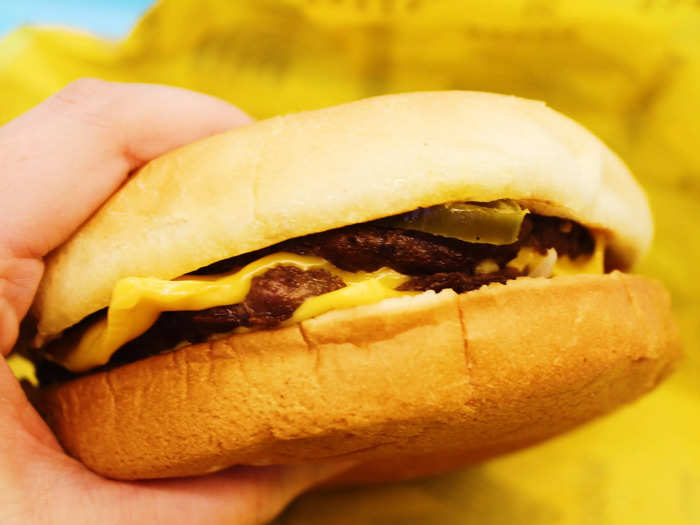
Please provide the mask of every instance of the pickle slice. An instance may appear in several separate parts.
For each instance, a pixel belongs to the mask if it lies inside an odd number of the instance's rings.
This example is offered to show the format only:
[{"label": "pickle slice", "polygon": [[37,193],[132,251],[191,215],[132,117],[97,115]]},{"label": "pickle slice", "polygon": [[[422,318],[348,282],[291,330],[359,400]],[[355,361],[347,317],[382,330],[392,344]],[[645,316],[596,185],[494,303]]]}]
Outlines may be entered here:
[{"label": "pickle slice", "polygon": [[421,231],[435,235],[454,238],[467,242],[500,245],[512,244],[517,241],[519,232],[524,218],[528,211],[524,209],[515,201],[504,199],[490,202],[461,202],[444,204],[418,210],[386,219],[384,223],[392,227]]}]

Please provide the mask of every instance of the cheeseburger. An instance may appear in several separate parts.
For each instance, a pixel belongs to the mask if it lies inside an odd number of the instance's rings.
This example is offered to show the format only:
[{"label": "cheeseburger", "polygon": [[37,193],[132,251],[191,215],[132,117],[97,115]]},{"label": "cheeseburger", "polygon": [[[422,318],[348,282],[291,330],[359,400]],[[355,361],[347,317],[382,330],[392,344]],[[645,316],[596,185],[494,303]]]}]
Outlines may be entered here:
[{"label": "cheeseburger", "polygon": [[667,292],[657,282],[626,273],[650,246],[652,223],[646,197],[622,161],[584,128],[538,102],[487,93],[443,92],[383,96],[321,110],[276,117],[197,142],[152,161],[131,178],[69,241],[50,255],[34,306],[36,359],[42,386],[37,405],[66,450],[99,474],[122,480],[205,474],[234,465],[293,464],[342,456],[356,459],[358,466],[344,475],[344,482],[380,481],[431,474],[541,441],[649,392],[670,371],[680,352]]}]

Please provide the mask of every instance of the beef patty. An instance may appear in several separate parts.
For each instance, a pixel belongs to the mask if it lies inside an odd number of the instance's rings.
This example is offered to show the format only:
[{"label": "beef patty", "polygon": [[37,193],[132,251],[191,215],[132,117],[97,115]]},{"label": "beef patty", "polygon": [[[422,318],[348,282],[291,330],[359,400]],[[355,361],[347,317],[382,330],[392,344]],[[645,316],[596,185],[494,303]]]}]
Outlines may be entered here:
[{"label": "beef patty", "polygon": [[555,248],[558,254],[575,258],[583,254],[591,254],[594,248],[594,241],[587,229],[571,221],[551,217],[529,214],[523,220],[518,241],[509,245],[498,245],[471,243],[452,238],[442,237],[418,231],[383,227],[379,221],[349,226],[296,238],[259,250],[217,262],[192,273],[199,274],[218,274],[233,271],[268,254],[285,251],[305,255],[313,255],[324,258],[343,270],[352,271],[374,271],[382,267],[389,267],[406,275],[423,275],[441,272],[473,272],[476,265],[487,258],[501,265],[515,257],[521,246],[531,246],[543,254],[549,248]]},{"label": "beef patty", "polygon": [[[542,253],[553,246],[559,254],[573,258],[593,252],[594,241],[590,233],[578,224],[560,219],[529,214],[525,217],[517,243],[501,246],[466,242],[452,238],[441,237],[422,232],[383,227],[380,221],[345,227],[289,240],[267,248],[221,261],[200,269],[195,274],[215,274],[234,271],[268,254],[284,251],[321,257],[345,271],[374,271],[382,267],[389,267],[412,277],[399,289],[418,291],[452,289],[461,294],[492,282],[505,282],[522,274],[504,266],[524,246],[529,246]],[[346,286],[340,278],[320,269],[304,270],[291,265],[280,265],[254,278],[248,295],[242,303],[219,306],[199,311],[164,312],[147,332],[120,348],[108,363],[97,370],[111,368],[172,349],[183,342],[195,343],[207,340],[212,334],[228,332],[236,328],[273,328],[289,318],[305,299],[332,291]],[[43,361],[38,367],[38,376],[43,384],[69,379],[75,375],[48,361]],[[488,259],[500,267],[492,273],[475,273],[476,265]],[[92,322],[93,315],[67,331],[65,336],[74,337]]]}]

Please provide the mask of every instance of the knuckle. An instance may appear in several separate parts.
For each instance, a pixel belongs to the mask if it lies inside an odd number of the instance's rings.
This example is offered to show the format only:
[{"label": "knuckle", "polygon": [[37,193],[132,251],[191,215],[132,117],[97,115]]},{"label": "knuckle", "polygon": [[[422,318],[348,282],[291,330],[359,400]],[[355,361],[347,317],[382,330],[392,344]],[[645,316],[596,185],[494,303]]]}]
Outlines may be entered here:
[{"label": "knuckle", "polygon": [[117,94],[113,83],[95,78],[81,78],[72,82],[59,91],[48,101],[58,113],[77,119],[91,125],[103,126],[110,125],[114,104]]},{"label": "knuckle", "polygon": [[84,77],[71,82],[58,92],[56,93],[56,97],[63,102],[71,104],[81,104],[96,97],[102,96],[110,88],[110,83],[96,78]]}]

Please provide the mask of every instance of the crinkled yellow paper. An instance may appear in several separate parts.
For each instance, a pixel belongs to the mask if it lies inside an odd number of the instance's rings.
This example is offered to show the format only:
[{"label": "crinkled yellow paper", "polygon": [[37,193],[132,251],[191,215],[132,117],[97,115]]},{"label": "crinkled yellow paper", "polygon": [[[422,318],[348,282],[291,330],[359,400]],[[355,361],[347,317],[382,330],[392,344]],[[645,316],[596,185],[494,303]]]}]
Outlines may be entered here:
[{"label": "crinkled yellow paper", "polygon": [[640,270],[665,281],[671,289],[688,356],[676,375],[651,396],[606,418],[539,447],[432,480],[304,496],[279,519],[280,524],[621,524],[700,524],[700,192],[700,8],[695,1],[530,0],[517,2],[470,0],[286,0],[168,0],[151,9],[123,42],[108,42],[66,30],[22,28],[0,41],[0,121],[10,120],[76,77],[89,75],[108,79],[168,83],[210,93],[234,102],[257,117],[332,104],[381,93],[425,89],[476,89],[510,93],[542,100],[585,124],[624,157],[649,191],[658,230],[653,251]]}]

